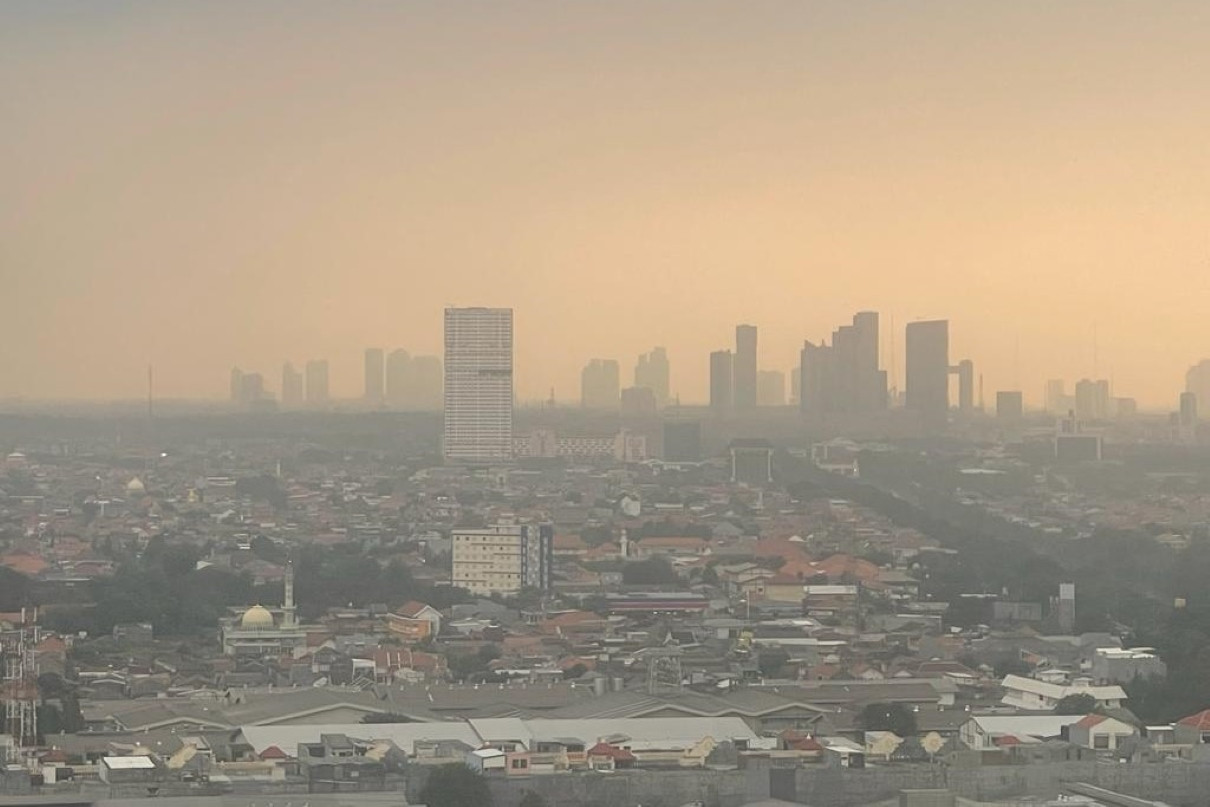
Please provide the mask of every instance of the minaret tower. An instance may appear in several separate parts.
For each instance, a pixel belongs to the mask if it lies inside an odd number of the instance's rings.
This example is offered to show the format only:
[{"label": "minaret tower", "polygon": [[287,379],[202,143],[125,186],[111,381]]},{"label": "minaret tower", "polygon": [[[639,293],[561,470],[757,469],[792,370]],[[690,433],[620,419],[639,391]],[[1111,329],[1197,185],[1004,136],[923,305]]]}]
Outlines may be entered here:
[{"label": "minaret tower", "polygon": [[282,627],[287,628],[292,628],[296,626],[295,606],[294,597],[294,571],[292,561],[288,561],[285,569],[284,582],[283,622]]}]

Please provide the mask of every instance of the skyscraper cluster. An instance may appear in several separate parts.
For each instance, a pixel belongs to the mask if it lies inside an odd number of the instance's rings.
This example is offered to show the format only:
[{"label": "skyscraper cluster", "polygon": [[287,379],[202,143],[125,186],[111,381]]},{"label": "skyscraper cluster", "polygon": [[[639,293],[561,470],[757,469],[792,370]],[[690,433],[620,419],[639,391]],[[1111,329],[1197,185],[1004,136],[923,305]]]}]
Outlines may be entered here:
[{"label": "skyscraper cluster", "polygon": [[886,374],[879,366],[879,315],[875,312],[860,312],[854,316],[851,324],[841,326],[832,333],[831,344],[806,342],[800,355],[800,383],[799,406],[803,412],[820,414],[855,413],[872,413],[887,408],[887,387]]},{"label": "skyscraper cluster", "polygon": [[709,369],[710,405],[715,411],[740,410],[753,410],[758,404],[758,328],[752,325],[740,324],[735,329],[735,350],[721,350],[711,353]]},{"label": "skyscraper cluster", "polygon": [[670,364],[664,347],[656,347],[648,353],[641,354],[638,358],[634,373],[634,387],[650,389],[653,394],[658,407],[664,407],[669,403],[670,395]]}]

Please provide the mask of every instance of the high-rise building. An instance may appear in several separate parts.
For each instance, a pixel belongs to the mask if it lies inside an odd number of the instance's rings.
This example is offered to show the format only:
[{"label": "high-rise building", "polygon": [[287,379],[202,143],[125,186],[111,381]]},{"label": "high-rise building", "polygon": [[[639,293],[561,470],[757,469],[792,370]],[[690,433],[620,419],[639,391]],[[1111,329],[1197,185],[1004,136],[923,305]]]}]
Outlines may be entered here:
[{"label": "high-rise building", "polygon": [[581,375],[581,403],[583,407],[593,409],[608,409],[615,410],[619,407],[620,391],[620,369],[617,361],[610,359],[592,359],[583,369]]},{"label": "high-rise building", "polygon": [[266,396],[263,376],[259,373],[246,373],[241,376],[240,403],[253,404],[265,400]]},{"label": "high-rise building", "polygon": [[286,408],[295,408],[301,406],[304,400],[304,383],[303,374],[294,368],[291,362],[286,362],[282,369],[281,396],[281,405]]},{"label": "high-rise building", "polygon": [[229,398],[232,403],[238,403],[242,402],[243,386],[243,371],[238,367],[232,367],[230,374],[230,381]]},{"label": "high-rise building", "polygon": [[1065,382],[1061,379],[1051,379],[1046,382],[1045,391],[1045,405],[1048,413],[1055,416],[1066,416],[1074,406],[1074,401],[1065,393]]},{"label": "high-rise building", "polygon": [[996,397],[996,415],[999,420],[1020,421],[1024,415],[1023,394],[1019,391],[998,391]]},{"label": "high-rise building", "polygon": [[443,375],[441,359],[436,356],[421,355],[413,357],[406,350],[398,349],[391,352],[386,358],[386,399],[393,407],[407,410],[436,411],[442,408]]},{"label": "high-rise building", "polygon": [[1204,359],[1187,371],[1185,381],[1185,391],[1194,394],[1197,400],[1204,406],[1210,404],[1210,359]]},{"label": "high-rise building", "polygon": [[760,370],[757,377],[758,385],[758,405],[764,407],[777,407],[784,406],[786,402],[785,374],[780,371],[772,370]]},{"label": "high-rise building", "polygon": [[307,404],[312,406],[325,404],[329,399],[329,366],[327,360],[318,359],[308,361],[305,367],[305,395]]},{"label": "high-rise building", "polygon": [[974,394],[974,365],[970,359],[964,359],[952,368],[952,372],[958,376],[958,409],[965,414],[973,412],[975,407]]},{"label": "high-rise building", "polygon": [[655,393],[648,387],[636,386],[627,388],[621,391],[621,412],[624,417],[648,417],[653,416],[657,413],[658,409]]},{"label": "high-rise building", "polygon": [[710,353],[710,396],[709,400],[711,408],[719,412],[730,410],[733,404],[733,353],[729,350],[721,350]]},{"label": "high-rise building", "polygon": [[650,388],[654,394],[659,407],[667,406],[670,396],[670,367],[665,348],[656,346],[651,352],[639,355],[634,375],[634,386]]},{"label": "high-rise building", "polygon": [[948,320],[910,322],[906,328],[906,408],[917,412],[926,431],[938,431],[944,429],[948,419],[949,397],[949,345]]},{"label": "high-rise building", "polygon": [[841,326],[832,333],[831,344],[806,342],[800,356],[798,395],[798,405],[802,411],[821,414],[844,413],[866,414],[881,411],[887,407],[887,388],[886,373],[879,368],[879,321],[877,312],[856,313],[851,324]]},{"label": "high-rise building", "polygon": [[384,351],[380,348],[367,348],[364,353],[364,396],[367,402],[374,403],[381,403],[384,399],[385,367]]},{"label": "high-rise building", "polygon": [[525,588],[544,590],[550,588],[550,576],[553,563],[553,527],[549,525],[517,524],[499,524],[485,529],[463,530],[455,529],[452,533],[452,559],[451,584],[479,595],[502,594],[515,594]]},{"label": "high-rise building", "polygon": [[791,369],[790,377],[789,402],[790,406],[800,406],[802,385],[802,373],[801,364]]},{"label": "high-rise building", "polygon": [[1198,400],[1196,395],[1191,392],[1185,392],[1180,394],[1179,403],[1179,423],[1183,431],[1196,430],[1198,419]]},{"label": "high-rise building", "polygon": [[1108,419],[1110,415],[1110,392],[1108,380],[1097,380],[1083,379],[1075,384],[1075,397],[1074,406],[1077,419],[1081,421],[1103,421]]},{"label": "high-rise building", "polygon": [[751,409],[757,406],[757,375],[758,369],[757,350],[758,328],[752,325],[737,325],[736,330],[736,350],[734,355],[732,368],[733,386],[732,405],[737,409]]},{"label": "high-rise building", "polygon": [[498,462],[512,458],[513,407],[514,403],[513,372],[513,310],[504,308],[446,308],[444,318],[445,365],[444,402],[444,433],[443,454],[448,461],[481,462]]},{"label": "high-rise building", "polygon": [[395,349],[385,358],[385,391],[387,400],[393,407],[402,408],[407,405],[409,397],[409,389],[411,385],[411,357],[407,350]]}]

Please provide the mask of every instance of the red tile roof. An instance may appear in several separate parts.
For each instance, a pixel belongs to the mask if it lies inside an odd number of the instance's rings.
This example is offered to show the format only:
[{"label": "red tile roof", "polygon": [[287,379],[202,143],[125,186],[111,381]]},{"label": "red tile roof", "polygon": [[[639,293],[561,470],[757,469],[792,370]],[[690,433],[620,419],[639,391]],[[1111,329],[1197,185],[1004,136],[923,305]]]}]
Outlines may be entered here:
[{"label": "red tile roof", "polygon": [[1199,730],[1210,730],[1210,709],[1207,709],[1193,715],[1188,716],[1178,721],[1179,725],[1195,728]]},{"label": "red tile roof", "polygon": [[1090,728],[1099,724],[1109,718],[1105,717],[1107,716],[1096,714],[1089,714],[1077,721],[1074,725],[1080,728]]},{"label": "red tile roof", "polygon": [[586,755],[590,757],[609,757],[616,761],[631,761],[635,760],[634,755],[628,750],[617,747],[604,742],[600,742],[587,751]]}]

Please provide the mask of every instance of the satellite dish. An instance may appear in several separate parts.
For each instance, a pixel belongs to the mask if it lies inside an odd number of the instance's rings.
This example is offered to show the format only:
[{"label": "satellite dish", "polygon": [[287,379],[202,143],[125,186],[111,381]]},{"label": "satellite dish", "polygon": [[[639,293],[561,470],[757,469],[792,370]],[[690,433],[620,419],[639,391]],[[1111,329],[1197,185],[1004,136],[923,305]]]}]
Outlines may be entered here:
[{"label": "satellite dish", "polygon": [[634,518],[640,515],[641,511],[641,503],[638,498],[627,495],[621,499],[620,506],[622,513],[628,517]]}]

